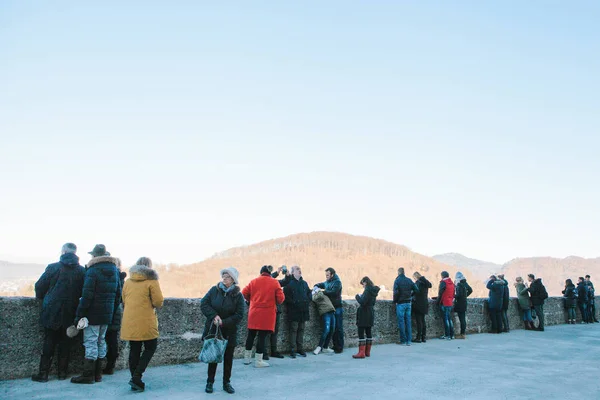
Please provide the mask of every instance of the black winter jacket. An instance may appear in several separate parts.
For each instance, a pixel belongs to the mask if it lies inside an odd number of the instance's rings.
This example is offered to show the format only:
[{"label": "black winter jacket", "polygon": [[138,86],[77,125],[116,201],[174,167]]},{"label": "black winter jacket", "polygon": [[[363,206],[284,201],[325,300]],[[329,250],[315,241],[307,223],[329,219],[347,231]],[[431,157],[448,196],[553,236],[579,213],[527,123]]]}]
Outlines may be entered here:
[{"label": "black winter jacket", "polygon": [[301,276],[299,280],[292,276],[288,283],[284,287],[283,289],[285,297],[285,303],[287,306],[287,310],[288,320],[292,322],[307,322],[310,318],[310,313],[309,309],[312,298],[312,293],[306,281],[305,282]]},{"label": "black winter jacket", "polygon": [[530,295],[531,297],[532,305],[543,305],[545,300],[547,297],[547,292],[542,282],[541,278],[536,278],[531,284],[529,288]]},{"label": "black winter jacket", "polygon": [[73,253],[68,253],[61,255],[59,262],[48,265],[45,271],[36,283],[35,288],[36,297],[43,300],[40,322],[45,328],[57,330],[61,328],[65,329],[71,325],[75,318],[77,308],[82,291],[85,274],[85,269],[80,265],[78,256]]},{"label": "black winter jacket", "polygon": [[508,281],[504,280],[505,284],[504,286],[503,297],[502,310],[508,310],[509,306],[510,298],[510,293],[509,288]]},{"label": "black winter jacket", "polygon": [[469,284],[467,283],[466,279],[464,279],[456,283],[455,287],[454,312],[466,312],[467,308],[467,298],[471,295],[473,291]]},{"label": "black winter jacket", "polygon": [[120,282],[119,272],[116,266],[116,259],[108,256],[93,257],[88,264],[83,285],[82,296],[77,309],[76,316],[77,320],[83,317],[87,318],[90,325],[111,325],[118,307],[121,301],[122,289]]},{"label": "black winter jacket", "polygon": [[399,304],[406,304],[411,302],[414,293],[418,292],[418,288],[413,282],[410,278],[408,278],[403,274],[398,275],[394,282],[393,291],[393,299],[394,303]]},{"label": "black winter jacket", "polygon": [[221,327],[221,331],[224,337],[228,340],[227,347],[235,347],[237,343],[237,337],[238,327],[244,316],[245,303],[239,287],[237,285],[226,293],[218,284],[211,288],[207,294],[201,299],[201,312],[206,316],[205,327],[203,333],[203,337],[216,332],[216,328],[214,324],[211,331],[211,325],[214,319],[217,315],[222,319],[223,323]]},{"label": "black winter jacket", "polygon": [[577,302],[580,304],[584,304],[588,303],[589,298],[588,297],[588,290],[587,285],[583,282],[579,282],[577,286],[577,291],[578,295]]},{"label": "black winter jacket", "polygon": [[340,278],[336,273],[331,280],[320,283],[319,282],[316,286],[320,288],[324,289],[324,294],[329,297],[335,309],[342,307],[342,295],[341,297],[342,289],[342,284]]},{"label": "black winter jacket", "polygon": [[428,292],[432,285],[425,277],[421,276],[415,283],[418,289],[418,292],[415,292],[412,302],[412,309],[417,312],[423,314],[428,314],[429,305]]},{"label": "black winter jacket", "polygon": [[357,311],[356,324],[360,327],[372,327],[374,324],[374,308],[377,296],[380,290],[379,286],[367,286],[364,291],[362,295],[356,295],[355,299],[359,304]]},{"label": "black winter jacket", "polygon": [[568,308],[575,308],[577,304],[577,290],[574,284],[572,284],[565,287],[565,290],[562,291],[565,301],[565,307]]}]

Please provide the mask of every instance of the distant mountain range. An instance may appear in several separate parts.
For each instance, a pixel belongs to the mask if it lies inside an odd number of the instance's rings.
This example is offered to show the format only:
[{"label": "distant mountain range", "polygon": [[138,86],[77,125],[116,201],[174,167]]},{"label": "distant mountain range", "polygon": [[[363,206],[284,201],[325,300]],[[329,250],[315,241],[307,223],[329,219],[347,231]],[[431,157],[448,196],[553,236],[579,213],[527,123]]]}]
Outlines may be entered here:
[{"label": "distant mountain range", "polygon": [[485,280],[493,274],[499,273],[503,269],[503,265],[497,264],[490,262],[469,258],[461,254],[455,253],[446,253],[444,254],[436,255],[432,257],[434,259],[445,264],[468,270],[480,280]]},{"label": "distant mountain range", "polygon": [[[223,251],[201,262],[182,266],[160,265],[155,268],[159,271],[161,285],[166,296],[195,298],[203,296],[209,288],[219,281],[219,270],[228,266],[235,266],[240,271],[240,285],[244,285],[257,276],[262,265],[272,265],[276,268],[284,264],[290,267],[296,263],[302,267],[304,279],[311,285],[324,281],[324,269],[331,266],[336,269],[343,282],[343,295],[349,299],[363,290],[358,283],[363,276],[368,276],[383,289],[380,293],[380,299],[392,299],[391,291],[398,267],[403,266],[410,278],[414,271],[418,271],[429,279],[434,286],[429,295],[436,296],[441,271],[447,270],[453,279],[458,269],[466,276],[474,291],[473,297],[488,297],[484,283],[490,275],[502,272],[511,283],[518,276],[526,277],[529,272],[543,279],[551,295],[558,296],[564,287],[565,279],[570,278],[576,281],[577,277],[591,274],[593,280],[600,277],[600,258],[588,259],[573,256],[562,259],[546,257],[517,258],[502,265],[470,258],[457,253],[442,254],[430,257],[413,252],[405,246],[373,238],[333,232],[302,233]],[[45,266],[38,264],[20,264],[0,261],[0,295],[33,295],[33,284],[44,270]]]}]

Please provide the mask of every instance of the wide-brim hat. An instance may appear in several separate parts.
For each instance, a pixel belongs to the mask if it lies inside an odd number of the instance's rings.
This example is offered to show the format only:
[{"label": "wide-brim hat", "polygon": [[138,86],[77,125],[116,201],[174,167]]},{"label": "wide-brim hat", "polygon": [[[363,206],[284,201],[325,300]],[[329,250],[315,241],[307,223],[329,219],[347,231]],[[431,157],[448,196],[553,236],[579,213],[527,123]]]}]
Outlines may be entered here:
[{"label": "wide-brim hat", "polygon": [[105,245],[101,244],[97,244],[91,252],[89,252],[87,253],[95,257],[106,256],[110,256],[110,254],[106,249]]}]

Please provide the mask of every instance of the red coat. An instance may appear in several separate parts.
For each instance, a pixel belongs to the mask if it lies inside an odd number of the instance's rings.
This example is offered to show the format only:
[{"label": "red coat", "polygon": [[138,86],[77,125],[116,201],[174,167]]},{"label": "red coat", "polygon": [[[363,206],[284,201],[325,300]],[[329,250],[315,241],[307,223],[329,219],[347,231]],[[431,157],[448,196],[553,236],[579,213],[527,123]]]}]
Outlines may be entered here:
[{"label": "red coat", "polygon": [[454,298],[455,292],[455,285],[449,277],[444,279],[439,283],[441,287],[443,282],[445,284],[445,288],[440,295],[441,299],[440,301],[442,306],[452,306]]},{"label": "red coat", "polygon": [[263,273],[260,277],[253,279],[242,291],[244,298],[250,302],[250,306],[248,316],[248,329],[259,330],[274,331],[276,319],[276,305],[284,302],[285,297],[279,282],[267,273]]}]

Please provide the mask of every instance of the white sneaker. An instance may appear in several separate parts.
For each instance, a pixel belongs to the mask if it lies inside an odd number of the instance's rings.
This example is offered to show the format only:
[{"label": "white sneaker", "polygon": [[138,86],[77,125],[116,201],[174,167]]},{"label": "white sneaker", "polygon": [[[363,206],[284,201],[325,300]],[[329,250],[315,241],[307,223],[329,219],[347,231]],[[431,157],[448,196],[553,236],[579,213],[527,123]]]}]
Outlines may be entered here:
[{"label": "white sneaker", "polygon": [[322,349],[322,352],[326,354],[329,354],[334,353],[334,350],[329,348],[326,348]]},{"label": "white sneaker", "polygon": [[255,367],[257,368],[261,368],[270,367],[270,364],[264,361],[263,360],[263,354],[261,354],[255,353]]},{"label": "white sneaker", "polygon": [[322,348],[319,346],[317,346],[315,350],[312,352],[316,355],[318,355],[320,352],[321,354]]}]

